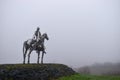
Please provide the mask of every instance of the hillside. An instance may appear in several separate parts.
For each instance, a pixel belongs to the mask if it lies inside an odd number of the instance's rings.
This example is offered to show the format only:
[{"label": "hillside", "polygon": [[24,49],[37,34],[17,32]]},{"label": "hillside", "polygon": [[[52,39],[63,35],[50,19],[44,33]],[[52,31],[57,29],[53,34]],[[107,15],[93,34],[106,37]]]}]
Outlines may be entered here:
[{"label": "hillside", "polygon": [[61,77],[58,79],[55,80],[120,80],[120,76],[100,76],[90,75],[77,74],[69,76]]},{"label": "hillside", "polygon": [[89,66],[85,66],[78,68],[74,69],[75,71],[81,74],[87,74],[98,75],[102,75],[106,76],[104,75],[110,76],[114,76],[112,75],[116,76],[120,76],[120,63],[110,63],[106,62],[108,63],[97,63]]},{"label": "hillside", "polygon": [[71,75],[76,73],[72,70],[72,69],[65,65],[61,64],[42,64],[44,65],[40,64],[2,64],[4,65],[0,65],[0,80],[50,80],[55,79],[59,77]]}]

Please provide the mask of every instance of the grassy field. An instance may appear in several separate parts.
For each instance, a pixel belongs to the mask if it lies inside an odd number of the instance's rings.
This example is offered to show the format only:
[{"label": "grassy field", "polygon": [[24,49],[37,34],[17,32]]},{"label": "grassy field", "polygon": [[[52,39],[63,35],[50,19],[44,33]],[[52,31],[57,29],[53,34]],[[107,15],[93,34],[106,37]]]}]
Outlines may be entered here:
[{"label": "grassy field", "polygon": [[62,77],[56,80],[120,80],[120,76],[101,76],[87,75],[75,74],[75,75],[64,77]]}]

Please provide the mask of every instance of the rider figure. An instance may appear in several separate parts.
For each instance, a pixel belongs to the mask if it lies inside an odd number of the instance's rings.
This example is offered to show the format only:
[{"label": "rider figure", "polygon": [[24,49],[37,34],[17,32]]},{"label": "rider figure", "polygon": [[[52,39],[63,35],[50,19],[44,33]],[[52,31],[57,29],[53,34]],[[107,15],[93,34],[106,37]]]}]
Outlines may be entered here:
[{"label": "rider figure", "polygon": [[41,34],[39,30],[41,29],[39,28],[38,26],[36,31],[35,31],[33,39],[37,41],[41,38]]},{"label": "rider figure", "polygon": [[[34,45],[35,44],[39,41],[40,38],[41,40],[41,34],[39,30],[41,29],[38,27],[37,28],[37,29],[34,34],[33,39],[33,43],[35,41]],[[42,42],[40,46],[44,48],[44,51],[42,52],[46,53],[45,50],[44,42]]]}]

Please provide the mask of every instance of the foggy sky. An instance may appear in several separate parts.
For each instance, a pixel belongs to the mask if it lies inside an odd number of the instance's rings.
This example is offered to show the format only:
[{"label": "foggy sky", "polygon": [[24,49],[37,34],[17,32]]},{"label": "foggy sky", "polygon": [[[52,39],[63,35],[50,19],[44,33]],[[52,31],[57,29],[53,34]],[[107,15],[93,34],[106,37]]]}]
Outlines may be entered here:
[{"label": "foggy sky", "polygon": [[[23,59],[22,46],[23,48],[23,42],[28,39],[31,39],[37,27],[39,26],[40,28],[41,33],[47,33],[49,37],[49,41],[45,41],[46,51],[47,53],[44,57],[44,62],[47,63],[61,63],[66,64],[70,66],[77,67],[85,65],[89,65],[94,63],[115,62],[120,62],[120,1],[118,0],[0,0],[0,64],[15,63],[22,63]],[[37,59],[37,55],[36,52],[32,52],[31,57],[31,62],[36,63]]]}]

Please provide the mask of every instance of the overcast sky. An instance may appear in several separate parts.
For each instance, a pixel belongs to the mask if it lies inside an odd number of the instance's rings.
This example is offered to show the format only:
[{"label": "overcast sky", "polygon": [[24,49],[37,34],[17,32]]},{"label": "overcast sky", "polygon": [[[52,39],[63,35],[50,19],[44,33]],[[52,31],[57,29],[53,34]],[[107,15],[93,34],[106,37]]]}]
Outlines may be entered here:
[{"label": "overcast sky", "polygon": [[[111,62],[115,63],[116,62],[120,62],[120,0],[0,0],[0,64],[13,63],[22,63],[23,59],[22,46],[23,48],[23,42],[28,39],[31,39],[37,27],[39,26],[40,28],[41,33],[47,33],[49,37],[49,41],[45,41],[46,50],[47,54],[44,57],[44,62],[47,63],[61,63],[66,64],[73,67],[77,67],[97,63]],[[32,52],[31,57],[31,62],[36,63],[37,59],[37,56],[36,52]]]}]

